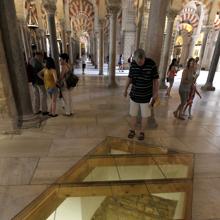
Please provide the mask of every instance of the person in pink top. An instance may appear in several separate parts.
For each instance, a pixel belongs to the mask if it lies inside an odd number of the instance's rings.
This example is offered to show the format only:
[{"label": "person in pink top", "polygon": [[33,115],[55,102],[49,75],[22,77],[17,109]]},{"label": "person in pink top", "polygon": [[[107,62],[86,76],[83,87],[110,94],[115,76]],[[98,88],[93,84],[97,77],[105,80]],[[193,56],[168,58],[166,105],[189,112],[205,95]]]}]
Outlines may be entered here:
[{"label": "person in pink top", "polygon": [[177,67],[177,59],[174,58],[171,63],[168,70],[167,75],[167,82],[169,82],[169,88],[168,86],[167,91],[166,96],[168,96],[169,98],[170,94],[174,81],[174,77],[176,76],[177,70],[176,65]]}]

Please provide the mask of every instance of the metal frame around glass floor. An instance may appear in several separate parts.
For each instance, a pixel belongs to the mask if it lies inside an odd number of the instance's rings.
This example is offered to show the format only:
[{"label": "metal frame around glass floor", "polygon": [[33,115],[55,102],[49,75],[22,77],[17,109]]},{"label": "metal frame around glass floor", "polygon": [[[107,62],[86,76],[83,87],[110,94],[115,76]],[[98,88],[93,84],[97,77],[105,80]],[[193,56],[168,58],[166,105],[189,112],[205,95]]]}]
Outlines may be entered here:
[{"label": "metal frame around glass floor", "polygon": [[[182,219],[191,220],[192,208],[192,187],[193,177],[194,155],[187,153],[170,151],[160,147],[144,144],[137,142],[119,138],[112,137],[108,137],[82,159],[65,174],[61,177],[44,192],[13,219],[16,220],[20,219],[25,220],[46,220],[50,215],[67,197],[89,197],[100,196],[113,197],[133,195],[149,195],[165,193],[176,193],[181,192],[185,195]],[[146,169],[150,166],[153,171],[153,176],[149,175]],[[135,172],[138,168],[141,172]],[[133,168],[134,172],[130,172]]]}]

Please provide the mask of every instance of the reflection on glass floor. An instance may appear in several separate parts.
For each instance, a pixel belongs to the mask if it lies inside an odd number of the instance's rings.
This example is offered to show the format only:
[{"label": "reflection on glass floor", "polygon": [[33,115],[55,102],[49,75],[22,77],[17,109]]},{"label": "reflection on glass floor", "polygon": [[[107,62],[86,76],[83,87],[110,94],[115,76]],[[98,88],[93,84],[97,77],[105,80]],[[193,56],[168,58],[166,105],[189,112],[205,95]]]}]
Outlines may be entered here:
[{"label": "reflection on glass floor", "polygon": [[191,219],[191,215],[193,168],[193,164],[194,158],[192,154],[175,152],[171,152],[160,147],[152,146],[148,146],[132,141],[125,140],[120,138],[108,137],[64,175],[60,178],[39,197],[14,219],[63,220],[133,220],[152,220]]}]

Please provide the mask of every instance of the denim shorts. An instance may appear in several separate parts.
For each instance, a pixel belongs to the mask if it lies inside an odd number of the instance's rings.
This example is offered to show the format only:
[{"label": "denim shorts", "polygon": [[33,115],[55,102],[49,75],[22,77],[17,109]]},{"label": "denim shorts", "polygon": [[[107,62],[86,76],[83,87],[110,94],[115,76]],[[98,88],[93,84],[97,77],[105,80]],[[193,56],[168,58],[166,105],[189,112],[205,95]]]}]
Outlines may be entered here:
[{"label": "denim shorts", "polygon": [[50,95],[58,93],[58,88],[56,86],[55,88],[51,88],[47,89],[48,94],[50,94]]}]

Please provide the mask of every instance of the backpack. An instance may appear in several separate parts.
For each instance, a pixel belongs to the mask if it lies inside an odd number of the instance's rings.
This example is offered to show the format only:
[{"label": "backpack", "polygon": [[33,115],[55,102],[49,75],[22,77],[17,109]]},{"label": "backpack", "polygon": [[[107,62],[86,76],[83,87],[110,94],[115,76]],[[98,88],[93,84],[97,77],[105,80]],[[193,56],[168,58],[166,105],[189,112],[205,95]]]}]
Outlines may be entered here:
[{"label": "backpack", "polygon": [[67,89],[70,89],[72,86],[74,89],[74,86],[75,88],[79,80],[79,77],[74,74],[73,73],[71,70],[67,72],[65,76],[65,78]]}]

